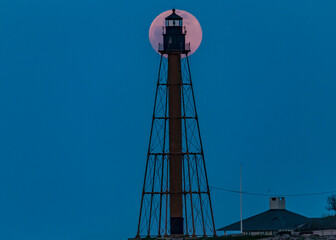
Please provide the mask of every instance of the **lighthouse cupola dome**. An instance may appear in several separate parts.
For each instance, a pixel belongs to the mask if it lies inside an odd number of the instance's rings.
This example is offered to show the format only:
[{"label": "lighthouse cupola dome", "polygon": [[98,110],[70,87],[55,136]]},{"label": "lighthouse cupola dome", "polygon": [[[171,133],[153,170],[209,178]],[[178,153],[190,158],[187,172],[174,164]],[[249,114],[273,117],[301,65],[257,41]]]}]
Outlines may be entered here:
[{"label": "lighthouse cupola dome", "polygon": [[169,27],[177,26],[175,27],[181,26],[182,28],[182,20],[183,18],[177,14],[175,13],[175,9],[173,9],[171,14],[167,17],[165,18],[166,22],[166,27],[171,26]]}]

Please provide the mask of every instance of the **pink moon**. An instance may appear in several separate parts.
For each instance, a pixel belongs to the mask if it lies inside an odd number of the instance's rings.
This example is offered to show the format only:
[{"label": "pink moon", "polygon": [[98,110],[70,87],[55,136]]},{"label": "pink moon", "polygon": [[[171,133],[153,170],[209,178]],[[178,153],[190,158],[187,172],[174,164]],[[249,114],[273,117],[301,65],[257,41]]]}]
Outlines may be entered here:
[{"label": "pink moon", "polygon": [[[185,11],[176,9],[175,13],[183,18],[183,26],[186,26],[187,33],[185,42],[188,43],[190,42],[190,51],[189,56],[195,52],[199,47],[202,40],[202,30],[200,25],[197,19],[191,14]],[[155,18],[150,27],[149,32],[149,39],[152,46],[155,51],[158,52],[158,43],[162,44],[163,40],[162,32],[162,28],[165,24],[165,18],[171,14],[173,10],[169,10],[162,13]]]}]

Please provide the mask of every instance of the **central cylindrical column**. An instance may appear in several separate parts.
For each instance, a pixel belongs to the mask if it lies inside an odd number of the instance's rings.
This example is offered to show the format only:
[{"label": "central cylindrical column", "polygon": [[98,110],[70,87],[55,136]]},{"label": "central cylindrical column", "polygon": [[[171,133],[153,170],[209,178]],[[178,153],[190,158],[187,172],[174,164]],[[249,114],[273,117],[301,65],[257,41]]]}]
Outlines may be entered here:
[{"label": "central cylindrical column", "polygon": [[169,95],[169,151],[170,155],[169,168],[170,174],[169,178],[170,204],[170,229],[171,235],[183,235],[183,219],[182,184],[182,132],[181,109],[181,55],[178,53],[168,53],[168,73]]}]

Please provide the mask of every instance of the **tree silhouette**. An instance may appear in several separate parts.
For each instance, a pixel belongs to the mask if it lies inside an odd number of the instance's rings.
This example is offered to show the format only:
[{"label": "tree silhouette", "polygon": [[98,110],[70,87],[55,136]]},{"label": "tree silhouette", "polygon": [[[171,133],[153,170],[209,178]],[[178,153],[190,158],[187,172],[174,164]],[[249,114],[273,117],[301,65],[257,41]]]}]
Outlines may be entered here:
[{"label": "tree silhouette", "polygon": [[336,195],[331,195],[333,196],[329,196],[327,199],[327,204],[326,209],[330,211],[334,211],[336,214]]}]

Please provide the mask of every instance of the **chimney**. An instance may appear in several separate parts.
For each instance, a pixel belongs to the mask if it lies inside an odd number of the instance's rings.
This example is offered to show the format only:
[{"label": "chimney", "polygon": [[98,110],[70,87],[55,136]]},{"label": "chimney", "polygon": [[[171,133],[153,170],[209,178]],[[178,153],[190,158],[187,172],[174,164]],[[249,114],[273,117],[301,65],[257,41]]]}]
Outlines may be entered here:
[{"label": "chimney", "polygon": [[283,197],[271,197],[270,200],[270,210],[274,210],[285,209],[285,198]]}]

